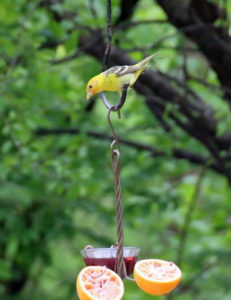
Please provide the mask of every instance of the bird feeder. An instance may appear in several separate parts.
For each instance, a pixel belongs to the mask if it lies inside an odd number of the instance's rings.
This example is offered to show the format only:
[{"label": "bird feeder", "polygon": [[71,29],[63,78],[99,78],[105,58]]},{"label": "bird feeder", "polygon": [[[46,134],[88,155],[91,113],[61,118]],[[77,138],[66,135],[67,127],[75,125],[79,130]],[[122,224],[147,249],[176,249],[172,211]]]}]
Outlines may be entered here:
[{"label": "bird feeder", "polygon": [[94,248],[91,246],[87,246],[80,251],[82,255],[87,266],[91,265],[98,266],[105,266],[116,272],[122,278],[132,279],[127,276],[132,275],[135,264],[137,261],[140,248],[136,247],[124,247],[123,236],[123,214],[121,193],[120,176],[120,163],[121,159],[119,139],[114,130],[112,125],[110,116],[112,111],[117,112],[120,118],[120,110],[125,102],[127,93],[128,85],[124,85],[120,100],[116,105],[110,105],[104,93],[101,93],[101,98],[104,104],[108,111],[107,118],[114,139],[111,144],[111,157],[112,167],[114,174],[114,185],[116,200],[116,209],[117,231],[117,241],[116,245],[108,248]]}]

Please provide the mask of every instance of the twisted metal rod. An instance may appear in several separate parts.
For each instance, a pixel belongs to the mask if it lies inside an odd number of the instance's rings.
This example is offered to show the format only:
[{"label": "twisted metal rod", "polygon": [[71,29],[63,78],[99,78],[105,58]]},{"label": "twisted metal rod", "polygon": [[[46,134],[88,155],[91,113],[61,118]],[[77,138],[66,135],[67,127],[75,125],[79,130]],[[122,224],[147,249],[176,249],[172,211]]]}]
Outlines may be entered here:
[{"label": "twisted metal rod", "polygon": [[121,156],[120,155],[120,146],[118,138],[113,128],[110,117],[111,111],[113,111],[113,106],[111,106],[108,110],[107,118],[113,135],[114,139],[111,145],[111,160],[112,166],[114,173],[114,186],[116,198],[116,207],[117,229],[117,252],[116,259],[115,270],[120,277],[123,278],[127,275],[124,271],[123,244],[123,214],[121,194],[120,177]]},{"label": "twisted metal rod", "polygon": [[106,69],[111,50],[112,32],[111,12],[111,0],[107,0],[107,44],[104,55],[103,62],[102,71],[104,71]]},{"label": "twisted metal rod", "polygon": [[124,261],[123,250],[124,241],[123,228],[123,209],[122,204],[121,189],[120,174],[121,164],[120,145],[118,137],[112,125],[110,117],[111,115],[111,111],[117,111],[115,106],[110,106],[108,109],[107,119],[113,135],[114,140],[111,144],[111,157],[112,167],[114,174],[114,187],[116,198],[116,207],[117,229],[117,253],[116,257],[115,270],[121,278],[125,278],[128,280],[133,281],[135,280],[131,278],[127,275],[126,266]]}]

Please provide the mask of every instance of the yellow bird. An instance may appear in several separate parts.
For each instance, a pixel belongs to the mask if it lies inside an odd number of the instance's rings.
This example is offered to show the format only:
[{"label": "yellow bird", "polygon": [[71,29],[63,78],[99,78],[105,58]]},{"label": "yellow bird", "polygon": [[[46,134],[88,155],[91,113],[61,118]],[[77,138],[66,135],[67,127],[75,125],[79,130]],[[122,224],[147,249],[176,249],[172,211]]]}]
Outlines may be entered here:
[{"label": "yellow bird", "polygon": [[147,66],[149,62],[157,53],[147,57],[138,63],[134,65],[128,66],[127,65],[123,66],[115,66],[91,78],[87,84],[86,88],[87,100],[89,100],[93,96],[98,93],[105,91],[119,92],[121,93],[124,85],[128,83],[130,88],[136,81],[140,75]]}]

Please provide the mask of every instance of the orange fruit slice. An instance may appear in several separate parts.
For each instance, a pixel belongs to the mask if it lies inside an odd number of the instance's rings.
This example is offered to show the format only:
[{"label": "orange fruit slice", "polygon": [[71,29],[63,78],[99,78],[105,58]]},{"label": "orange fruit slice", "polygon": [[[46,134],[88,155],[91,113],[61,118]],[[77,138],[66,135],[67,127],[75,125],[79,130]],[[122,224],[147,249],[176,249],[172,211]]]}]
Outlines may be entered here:
[{"label": "orange fruit slice", "polygon": [[124,286],[122,281],[120,277],[116,273],[111,270],[101,266],[88,266],[81,270],[77,278],[76,286],[77,288],[77,293],[80,299],[81,300],[121,300],[123,296],[124,292]]},{"label": "orange fruit slice", "polygon": [[182,275],[181,271],[174,263],[162,260],[156,259],[144,259],[146,260],[141,260],[136,263],[134,270],[134,277],[137,284],[140,289],[149,294],[154,295],[162,295],[167,294],[173,290],[179,283],[181,279]]}]

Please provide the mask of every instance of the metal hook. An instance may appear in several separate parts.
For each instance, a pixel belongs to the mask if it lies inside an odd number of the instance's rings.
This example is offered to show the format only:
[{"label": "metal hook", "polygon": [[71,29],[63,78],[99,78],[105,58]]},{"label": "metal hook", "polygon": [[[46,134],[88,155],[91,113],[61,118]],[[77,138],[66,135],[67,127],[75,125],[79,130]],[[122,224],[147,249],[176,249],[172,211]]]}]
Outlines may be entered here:
[{"label": "metal hook", "polygon": [[127,92],[129,85],[130,84],[126,84],[124,85],[123,86],[122,92],[119,102],[115,105],[110,105],[104,93],[105,92],[101,92],[101,94],[100,92],[101,98],[105,106],[108,110],[110,109],[114,111],[120,111],[120,110],[124,104],[126,99]]},{"label": "metal hook", "polygon": [[109,125],[111,129],[114,140],[111,145],[111,149],[113,150],[114,143],[115,144],[116,144],[118,149],[120,149],[120,147],[118,137],[116,134],[112,125],[110,116],[112,109],[113,111],[113,106],[110,106],[108,110],[107,118]]}]

